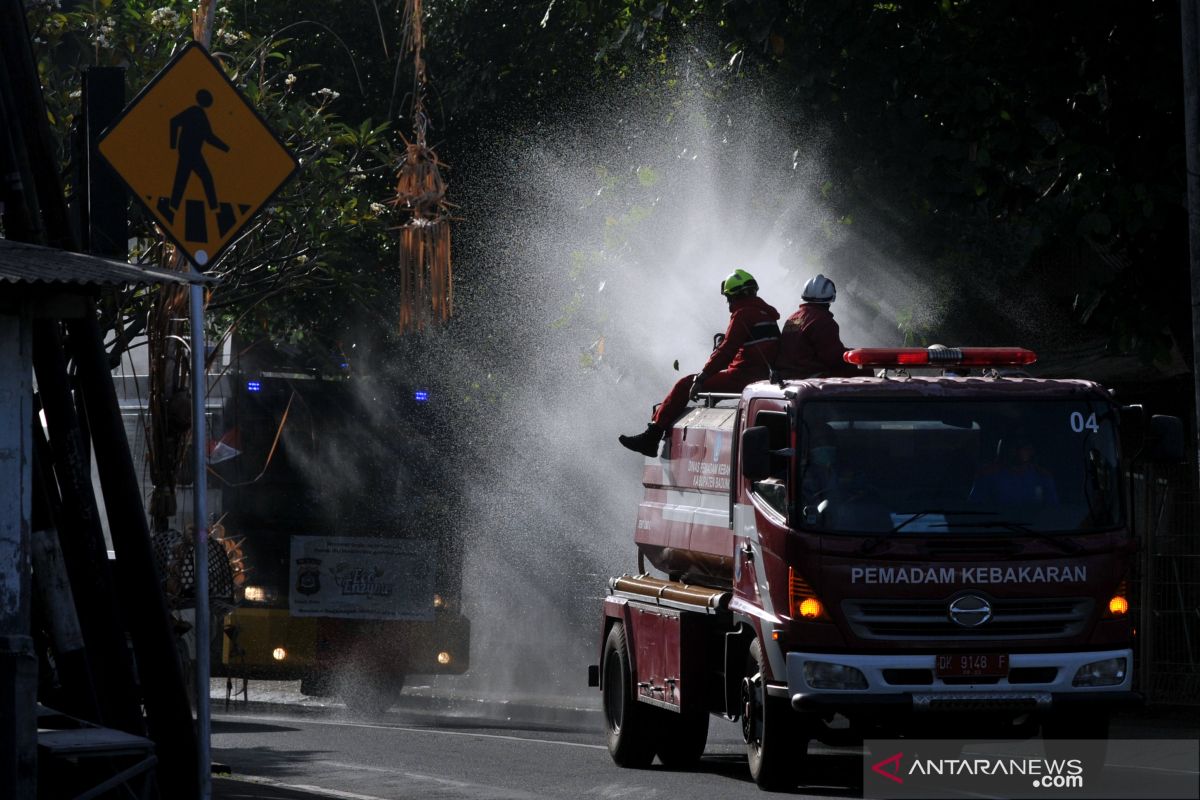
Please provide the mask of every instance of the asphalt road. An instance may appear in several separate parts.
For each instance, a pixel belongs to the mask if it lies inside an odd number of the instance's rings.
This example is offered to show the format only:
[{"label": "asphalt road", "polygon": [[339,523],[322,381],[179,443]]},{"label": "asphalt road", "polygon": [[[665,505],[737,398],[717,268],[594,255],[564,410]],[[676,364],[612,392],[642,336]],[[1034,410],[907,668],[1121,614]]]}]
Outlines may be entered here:
[{"label": "asphalt road", "polygon": [[[403,798],[526,800],[536,798],[639,800],[646,798],[764,798],[749,778],[738,724],[712,720],[706,754],[696,771],[671,771],[657,765],[645,770],[624,770],[613,765],[603,741],[600,714],[581,708],[548,722],[515,722],[500,713],[488,718],[463,710],[404,707],[368,716],[353,716],[336,704],[319,707],[256,702],[236,713],[222,711],[222,704],[214,703],[212,750],[214,761],[228,765],[237,781],[224,781],[224,797],[250,798],[303,796],[267,792],[287,788],[354,800],[396,800]],[[861,752],[815,747],[816,757],[809,760],[805,784],[791,796],[820,798],[861,796]],[[1110,767],[1105,774],[1106,796],[1145,797],[1149,780],[1167,777],[1196,786],[1196,768],[1161,770],[1146,763],[1116,765],[1110,752]],[[1123,728],[1121,737],[1194,739],[1192,722],[1168,731],[1158,723],[1151,729]],[[1056,796],[1088,796],[1070,792]]]},{"label": "asphalt road", "polygon": [[[227,765],[237,778],[367,800],[408,798],[526,800],[537,798],[683,798],[703,796],[725,798],[763,798],[763,794],[749,779],[738,725],[713,720],[706,755],[696,772],[674,772],[656,765],[648,770],[624,770],[613,765],[600,732],[598,714],[577,724],[537,725],[399,712],[358,719],[333,709],[306,709],[282,713],[278,709],[237,713],[213,713],[212,759]],[[861,765],[859,755],[849,752],[822,758],[809,787],[798,796],[825,797],[860,796],[854,787]]]}]

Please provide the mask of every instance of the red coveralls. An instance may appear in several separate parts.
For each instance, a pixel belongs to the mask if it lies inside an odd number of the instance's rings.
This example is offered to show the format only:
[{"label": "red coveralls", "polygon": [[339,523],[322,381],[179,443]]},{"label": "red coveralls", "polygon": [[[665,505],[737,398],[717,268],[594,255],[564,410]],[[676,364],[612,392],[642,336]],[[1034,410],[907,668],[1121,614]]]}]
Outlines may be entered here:
[{"label": "red coveralls", "polygon": [[[768,378],[770,365],[776,357],[780,334],[777,322],[780,316],[777,310],[756,296],[734,299],[730,305],[731,316],[723,343],[713,351],[700,374],[704,375],[703,392],[740,393],[748,384]],[[653,416],[652,422],[664,428],[669,427],[682,414],[688,403],[691,386],[695,375],[687,375],[677,381]]]},{"label": "red coveralls", "polygon": [[775,366],[781,378],[805,378],[819,375],[830,376],[859,374],[857,370],[844,362],[843,355],[846,349],[840,338],[839,327],[826,303],[804,303],[788,319],[784,325],[779,345],[778,359]]}]

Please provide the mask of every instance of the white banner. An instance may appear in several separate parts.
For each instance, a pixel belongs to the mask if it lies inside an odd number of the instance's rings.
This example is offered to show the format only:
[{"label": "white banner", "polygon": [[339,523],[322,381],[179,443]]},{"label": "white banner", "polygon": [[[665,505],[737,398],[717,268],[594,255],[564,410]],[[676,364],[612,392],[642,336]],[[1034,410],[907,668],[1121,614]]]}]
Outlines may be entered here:
[{"label": "white banner", "polygon": [[436,564],[436,543],[426,540],[305,536],[291,536],[289,608],[291,615],[299,617],[333,617],[380,620],[429,620],[433,618],[433,600]]}]

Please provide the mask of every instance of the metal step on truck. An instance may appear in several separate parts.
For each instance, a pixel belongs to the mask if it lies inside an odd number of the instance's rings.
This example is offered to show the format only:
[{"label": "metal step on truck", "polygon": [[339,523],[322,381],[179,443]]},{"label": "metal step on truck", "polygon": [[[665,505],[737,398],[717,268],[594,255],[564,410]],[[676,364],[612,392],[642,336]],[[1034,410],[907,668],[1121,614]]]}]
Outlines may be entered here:
[{"label": "metal step on truck", "polygon": [[871,737],[1026,737],[1104,739],[1112,711],[1140,701],[1132,686],[1134,634],[1127,585],[1137,544],[1129,520],[1125,471],[1129,460],[1183,461],[1182,423],[1176,417],[1146,417],[1139,406],[1120,407],[1106,388],[1088,380],[1032,378],[1024,370],[1037,356],[1021,348],[852,349],[845,356],[864,376],[753,383],[739,396],[711,396],[677,420],[659,457],[646,458],[634,537],[638,551],[638,573],[612,578],[603,605],[600,662],[589,670],[589,684],[601,688],[610,754],[623,767],[693,765],[704,752],[710,715],[741,721],[751,775],[762,788],[786,788],[802,781],[809,742],[851,746]]}]

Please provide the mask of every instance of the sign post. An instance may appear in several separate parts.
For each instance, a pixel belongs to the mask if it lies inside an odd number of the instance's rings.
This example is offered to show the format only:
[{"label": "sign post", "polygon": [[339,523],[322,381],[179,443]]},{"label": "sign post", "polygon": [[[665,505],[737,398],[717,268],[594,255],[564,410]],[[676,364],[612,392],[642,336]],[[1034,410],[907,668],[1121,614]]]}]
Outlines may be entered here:
[{"label": "sign post", "polygon": [[[196,269],[210,269],[261,208],[298,169],[298,163],[202,45],[194,41],[181,49],[138,95],[103,134],[97,150],[159,224],[163,232]],[[196,694],[201,799],[211,794],[209,679],[210,636],[208,593],[207,438],[205,410],[207,390],[206,349],[203,325],[204,287],[193,283],[190,295],[194,470]]]}]

